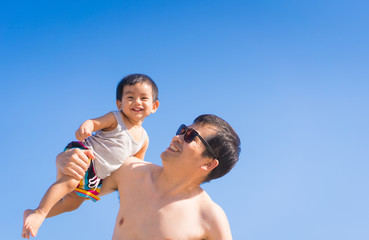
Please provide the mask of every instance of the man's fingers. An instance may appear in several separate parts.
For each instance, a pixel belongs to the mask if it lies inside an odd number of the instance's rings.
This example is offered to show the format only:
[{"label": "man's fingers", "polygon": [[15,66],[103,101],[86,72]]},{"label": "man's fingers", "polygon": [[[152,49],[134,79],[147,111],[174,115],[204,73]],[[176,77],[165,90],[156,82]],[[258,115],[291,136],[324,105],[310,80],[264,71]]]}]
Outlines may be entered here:
[{"label": "man's fingers", "polygon": [[[93,155],[91,151],[87,150],[83,150],[76,148],[72,149],[69,149],[62,153],[57,156],[57,160],[56,162],[59,170],[64,174],[72,177],[78,180],[79,180],[84,177],[85,173],[89,167],[90,163],[89,157],[93,157]],[[85,155],[85,152],[89,152],[87,153]]]},{"label": "man's fingers", "polygon": [[76,149],[76,153],[73,157],[75,163],[85,171],[87,171],[88,168],[90,164],[90,159],[94,159],[95,158],[92,151],[90,150],[86,150]]},{"label": "man's fingers", "polygon": [[76,152],[78,156],[77,157],[86,163],[90,164],[89,163],[90,158],[91,159],[95,159],[95,158],[92,151],[90,150],[86,150],[76,149]]},{"label": "man's fingers", "polygon": [[80,180],[84,177],[85,173],[81,168],[77,168],[76,170],[70,169],[70,173],[69,175],[75,179]]},{"label": "man's fingers", "polygon": [[72,162],[70,163],[74,163],[76,167],[82,168],[82,170],[86,171],[90,163],[90,161],[88,157],[84,154],[84,150],[76,149],[75,148],[75,153],[73,154],[71,158],[72,158]]},{"label": "man's fingers", "polygon": [[95,158],[92,151],[90,150],[85,150],[84,153],[87,157],[87,158],[91,159],[95,159]]}]

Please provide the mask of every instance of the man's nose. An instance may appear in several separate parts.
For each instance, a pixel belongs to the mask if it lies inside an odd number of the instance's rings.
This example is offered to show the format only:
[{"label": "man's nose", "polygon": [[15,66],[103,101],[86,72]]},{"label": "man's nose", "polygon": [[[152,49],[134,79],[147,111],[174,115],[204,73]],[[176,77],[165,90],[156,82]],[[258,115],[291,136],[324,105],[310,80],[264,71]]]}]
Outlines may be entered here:
[{"label": "man's nose", "polygon": [[174,136],[174,140],[176,140],[182,144],[184,142],[183,135],[184,134],[180,135],[176,135]]}]

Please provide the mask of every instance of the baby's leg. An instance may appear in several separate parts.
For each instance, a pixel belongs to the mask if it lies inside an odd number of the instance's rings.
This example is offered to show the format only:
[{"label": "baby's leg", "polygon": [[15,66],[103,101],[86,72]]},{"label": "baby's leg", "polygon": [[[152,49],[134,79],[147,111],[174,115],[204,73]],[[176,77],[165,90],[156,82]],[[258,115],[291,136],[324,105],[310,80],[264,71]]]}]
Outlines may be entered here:
[{"label": "baby's leg", "polygon": [[24,223],[23,227],[22,236],[29,239],[29,233],[34,237],[36,236],[39,228],[53,206],[61,199],[66,195],[72,191],[77,185],[79,181],[72,178],[68,176],[63,176],[49,188],[44,196],[41,201],[38,208],[33,210],[28,209],[24,213]]},{"label": "baby's leg", "polygon": [[72,192],[68,194],[57,202],[52,208],[48,214],[46,218],[52,217],[60,214],[66,212],[72,211],[77,209],[78,207],[87,199],[78,195],[73,191],[74,192]]}]

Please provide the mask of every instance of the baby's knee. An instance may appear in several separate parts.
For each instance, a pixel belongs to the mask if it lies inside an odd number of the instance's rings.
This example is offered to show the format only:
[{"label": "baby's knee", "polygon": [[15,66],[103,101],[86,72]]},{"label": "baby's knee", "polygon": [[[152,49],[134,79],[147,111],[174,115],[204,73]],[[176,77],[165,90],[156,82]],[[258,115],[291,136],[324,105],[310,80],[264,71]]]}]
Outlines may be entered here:
[{"label": "baby's knee", "polygon": [[[63,199],[65,208],[65,210],[69,212],[69,211],[73,211],[79,208],[80,206],[84,201],[85,200],[81,197],[75,196],[71,197],[70,194]],[[71,196],[73,194],[72,192]]]},{"label": "baby's knee", "polygon": [[69,204],[69,208],[68,206],[69,211],[73,211],[79,208],[83,201],[74,201],[70,203]]}]

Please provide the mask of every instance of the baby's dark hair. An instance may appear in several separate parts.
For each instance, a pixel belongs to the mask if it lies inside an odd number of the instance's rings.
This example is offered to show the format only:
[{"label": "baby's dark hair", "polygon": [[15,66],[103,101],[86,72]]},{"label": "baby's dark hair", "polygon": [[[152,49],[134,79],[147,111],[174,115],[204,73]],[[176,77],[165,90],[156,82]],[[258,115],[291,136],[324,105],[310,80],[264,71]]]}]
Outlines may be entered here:
[{"label": "baby's dark hair", "polygon": [[151,86],[152,89],[153,101],[154,102],[158,100],[158,90],[157,86],[153,80],[148,76],[144,74],[130,74],[123,78],[119,83],[116,90],[116,99],[120,101],[122,100],[123,90],[125,86],[130,85],[134,85],[138,83],[143,83],[148,85]]}]

